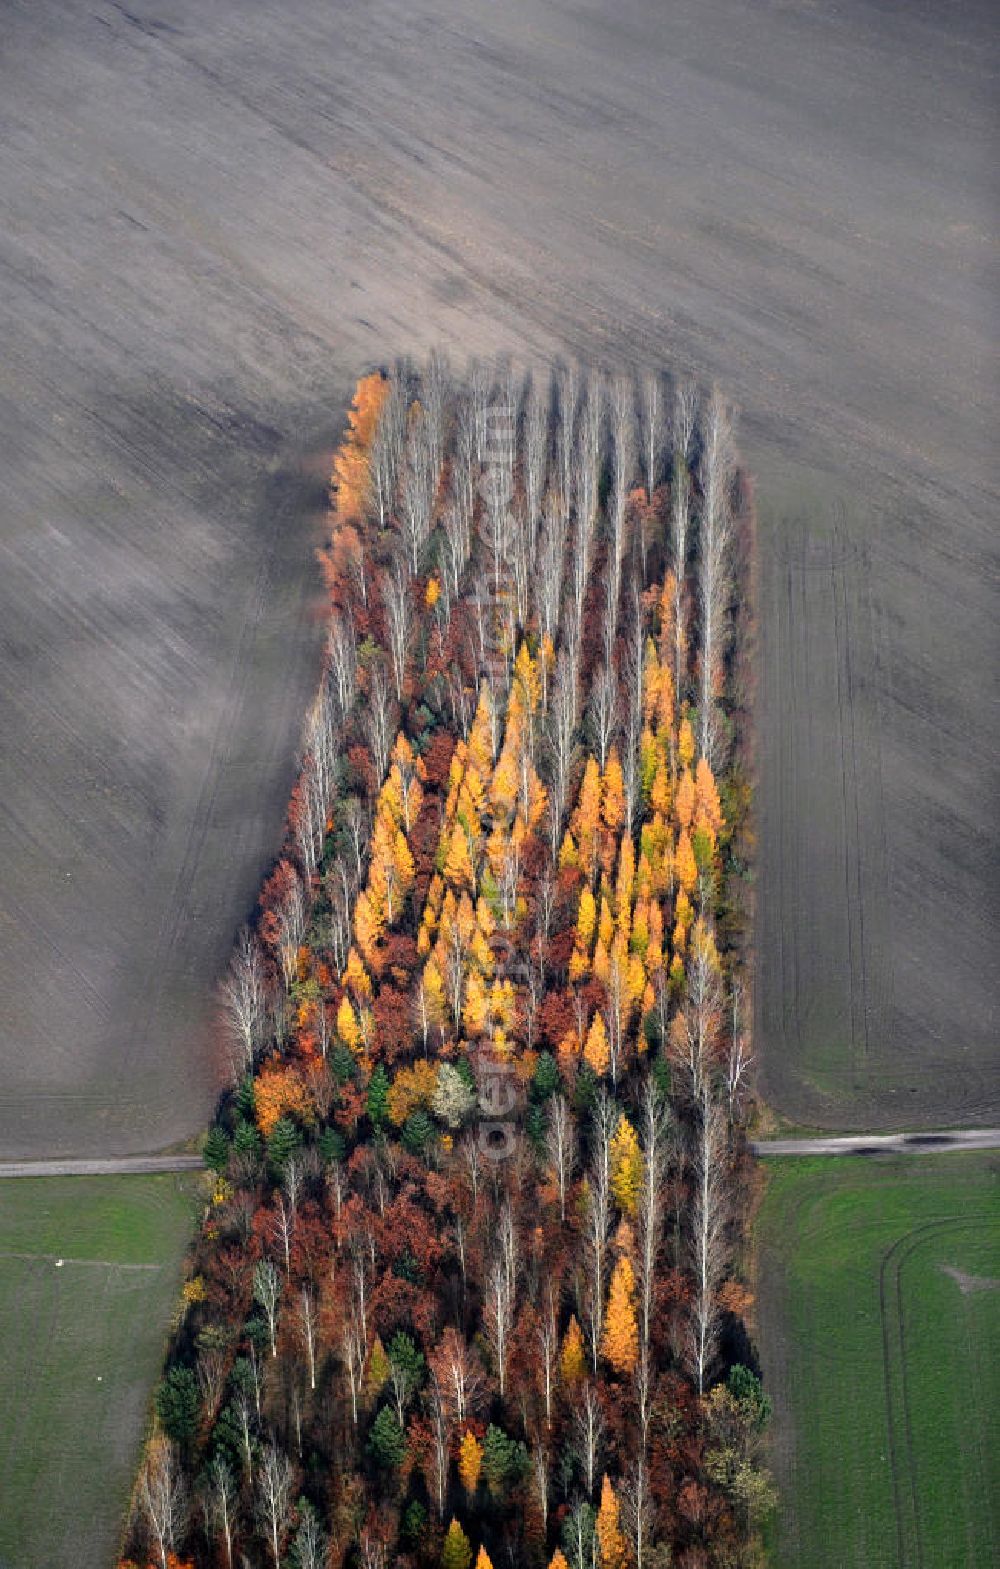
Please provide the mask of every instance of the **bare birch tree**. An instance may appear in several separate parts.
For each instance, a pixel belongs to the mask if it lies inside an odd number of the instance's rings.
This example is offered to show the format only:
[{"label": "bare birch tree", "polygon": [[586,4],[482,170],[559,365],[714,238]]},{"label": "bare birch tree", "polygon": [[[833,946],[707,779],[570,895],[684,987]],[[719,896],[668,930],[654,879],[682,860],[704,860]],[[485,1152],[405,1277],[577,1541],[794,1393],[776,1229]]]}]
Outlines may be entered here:
[{"label": "bare birch tree", "polygon": [[238,1525],[239,1511],[239,1494],[234,1477],[222,1455],[217,1454],[207,1468],[201,1490],[201,1506],[207,1534],[212,1542],[221,1542],[224,1549],[227,1569],[232,1569],[233,1559],[233,1538]]},{"label": "bare birch tree", "polygon": [[447,1403],[436,1378],[432,1376],[428,1404],[433,1445],[432,1460],[433,1496],[436,1512],[439,1519],[443,1516],[447,1492],[450,1461],[451,1425],[448,1418]]},{"label": "bare birch tree", "polygon": [[448,402],[452,383],[451,369],[446,355],[434,350],[430,354],[421,384],[421,401],[426,417],[426,437],[428,445],[428,463],[434,489],[443,464],[445,446]]},{"label": "bare birch tree", "polygon": [[342,721],[347,716],[353,704],[356,691],[357,669],[357,650],[353,626],[342,618],[339,613],[334,611],[327,640],[327,664]]},{"label": "bare birch tree", "polygon": [[673,454],[675,463],[679,459],[687,466],[691,459],[691,446],[696,425],[699,401],[697,387],[689,379],[681,378],[675,382],[672,420]]},{"label": "bare birch tree", "polygon": [[701,464],[702,503],[699,538],[700,672],[698,714],[699,750],[712,766],[718,766],[720,745],[717,700],[722,681],[722,666],[725,650],[725,614],[729,591],[729,560],[731,545],[731,519],[729,493],[734,460],[731,413],[718,388],[714,387],[704,416]]},{"label": "bare birch tree", "polygon": [[572,1428],[575,1449],[583,1468],[588,1499],[592,1497],[598,1478],[600,1465],[604,1449],[606,1426],[601,1408],[592,1386],[588,1383],[584,1388],[573,1411]]},{"label": "bare birch tree", "polygon": [[529,561],[533,567],[544,491],[548,453],[548,429],[547,410],[534,379],[529,378],[524,401],[523,424],[523,453],[522,476],[529,547],[528,551]]},{"label": "bare birch tree", "polygon": [[276,1569],[281,1569],[281,1546],[287,1531],[292,1496],[293,1474],[292,1467],[286,1455],[271,1442],[264,1449],[258,1471],[256,1505],[262,1528],[267,1537]]},{"label": "bare birch tree", "polygon": [[381,664],[375,663],[371,668],[369,686],[369,701],[366,713],[366,728],[378,783],[382,782],[386,773],[392,740],[392,706],[387,682]]},{"label": "bare birch tree", "polygon": [[333,797],[336,786],[340,733],[339,697],[331,680],[331,673],[328,666],[316,695],[309,708],[303,732],[303,757],[311,760],[320,802],[324,815]]},{"label": "bare birch tree", "polygon": [[728,1105],[730,1126],[734,1125],[738,1115],[740,1094],[754,1060],[749,1048],[750,1044],[748,1025],[745,1016],[745,1003],[743,983],[738,979],[732,984],[730,1002],[729,1047],[726,1068]]},{"label": "bare birch tree", "polygon": [[555,645],[559,630],[564,557],[566,537],[566,524],[565,517],[551,495],[546,498],[538,548],[538,567],[534,581],[534,601],[542,638],[548,638]]},{"label": "bare birch tree", "polygon": [[318,1312],[315,1297],[307,1286],[303,1286],[299,1292],[297,1318],[301,1341],[306,1351],[310,1390],[315,1392],[316,1384],[316,1360],[318,1325]]},{"label": "bare birch tree", "polygon": [[557,492],[563,518],[568,517],[573,491],[573,464],[576,412],[579,392],[577,372],[574,365],[559,366],[556,377],[557,403],[556,450],[556,472]]},{"label": "bare birch tree", "polygon": [[328,1543],[316,1510],[307,1503],[301,1505],[300,1522],[295,1535],[293,1548],[295,1569],[324,1569],[328,1562],[327,1552]]},{"label": "bare birch tree", "polygon": [[602,771],[606,768],[608,758],[618,727],[618,684],[612,667],[607,662],[597,669],[592,678],[587,717],[589,736]]},{"label": "bare birch tree", "polygon": [[604,1300],[610,1230],[610,1173],[608,1164],[598,1151],[588,1176],[586,1212],[584,1222],[584,1240],[587,1264],[587,1320],[592,1366],[596,1376],[604,1323]]},{"label": "bare birch tree", "polygon": [[640,1139],[643,1157],[642,1176],[638,1201],[638,1253],[640,1346],[648,1349],[650,1342],[656,1279],[662,1235],[663,1213],[663,1194],[667,1176],[669,1152],[669,1114],[654,1082],[650,1077],[644,1086],[640,1115]]},{"label": "bare birch tree", "polygon": [[235,1396],[232,1406],[237,1426],[239,1441],[247,1483],[252,1487],[254,1479],[253,1457],[254,1449],[254,1420],[255,1406],[248,1391],[242,1388]]},{"label": "bare birch tree", "polygon": [[554,1294],[550,1285],[540,1317],[538,1332],[538,1342],[545,1409],[546,1424],[551,1425],[555,1376],[559,1353],[559,1335]]},{"label": "bare birch tree", "polygon": [[461,1426],[480,1404],[484,1382],[482,1366],[477,1353],[471,1351],[461,1333],[450,1325],[443,1333],[440,1344],[432,1358],[441,1395],[450,1422]]},{"label": "bare birch tree", "polygon": [[161,1569],[168,1569],[168,1557],[182,1542],[188,1519],[187,1491],[174,1446],[163,1434],[156,1434],[148,1444],[139,1480],[138,1501],[141,1514],[155,1543]]},{"label": "bare birch tree", "polygon": [[325,792],[315,756],[311,750],[306,756],[298,779],[298,810],[295,823],[295,840],[300,862],[307,880],[311,881],[320,859],[327,824],[329,799]]},{"label": "bare birch tree", "polygon": [[463,569],[468,558],[471,542],[476,490],[476,476],[478,464],[477,445],[476,409],[472,397],[466,394],[461,399],[457,413],[456,435],[451,472],[451,495],[459,548],[457,552]]},{"label": "bare birch tree", "polygon": [[664,402],[662,380],[657,372],[649,371],[642,376],[640,387],[640,436],[642,473],[647,496],[650,501],[660,481],[662,469],[665,435]]},{"label": "bare birch tree", "polygon": [[692,1102],[697,1104],[702,1100],[711,1071],[718,1057],[722,1026],[722,984],[717,962],[708,941],[693,939],[688,961],[687,988],[683,1004],[672,1020],[668,1031],[667,1048],[671,1064],[677,1071]]},{"label": "bare birch tree", "polygon": [[433,503],[437,477],[433,467],[433,436],[428,415],[422,407],[414,406],[410,413],[408,435],[403,471],[401,510],[402,535],[411,573],[415,577],[419,572],[424,549],[430,534]]},{"label": "bare birch tree", "polygon": [[290,990],[297,973],[298,955],[306,929],[307,909],[304,888],[297,874],[289,886],[287,895],[275,911],[278,953],[286,991]]},{"label": "bare birch tree", "polygon": [[473,436],[473,453],[475,465],[480,469],[485,463],[488,434],[488,414],[490,405],[493,377],[491,370],[479,360],[473,360],[470,364],[467,380]]},{"label": "bare birch tree", "polygon": [[397,700],[402,703],[407,661],[408,646],[412,621],[412,610],[409,579],[401,563],[397,560],[386,574],[383,585],[383,599],[389,638],[394,683]]},{"label": "bare birch tree", "polygon": [[544,1445],[539,1442],[534,1447],[532,1455],[532,1474],[535,1493],[541,1518],[543,1536],[547,1533],[549,1513],[550,1473],[550,1460],[548,1452]]},{"label": "bare birch tree", "polygon": [[576,1140],[574,1119],[565,1096],[557,1095],[550,1100],[545,1142],[547,1158],[556,1176],[559,1192],[561,1221],[566,1220],[566,1196],[572,1179],[576,1161]]},{"label": "bare birch tree", "polygon": [[358,1325],[351,1319],[344,1324],[341,1342],[341,1360],[347,1380],[350,1394],[352,1422],[356,1429],[358,1423],[359,1401],[366,1358],[366,1347]]},{"label": "bare birch tree", "polygon": [[494,1358],[501,1400],[505,1397],[507,1375],[509,1367],[510,1347],[514,1318],[514,1297],[504,1260],[498,1257],[491,1267],[486,1284],[483,1313],[488,1341]]},{"label": "bare birch tree", "polygon": [[406,402],[406,381],[396,374],[391,380],[389,390],[381,406],[369,456],[369,493],[372,510],[377,515],[379,530],[386,529],[393,510],[400,464],[405,440]]},{"label": "bare birch tree", "polygon": [[717,1352],[719,1320],[718,1288],[724,1274],[727,1224],[728,1220],[725,1121],[721,1109],[706,1086],[696,1118],[691,1162],[693,1186],[690,1225],[690,1254],[693,1285],[688,1336],[688,1357],[699,1395],[703,1393]]},{"label": "bare birch tree", "polygon": [[643,1569],[650,1561],[655,1525],[655,1503],[648,1468],[644,1458],[640,1456],[621,1488],[621,1516],[626,1534],[632,1546],[635,1559],[635,1569]]},{"label": "bare birch tree", "polygon": [[568,802],[573,769],[576,758],[575,730],[576,726],[576,703],[575,680],[568,654],[563,649],[559,656],[549,709],[546,735],[548,762],[550,840],[553,857],[558,849]]},{"label": "bare birch tree", "polygon": [[276,1358],[277,1350],[276,1339],[282,1287],[281,1275],[273,1263],[267,1259],[259,1261],[255,1267],[253,1281],[253,1297],[264,1313],[268,1328],[272,1358]]},{"label": "bare birch tree", "polygon": [[246,927],[239,934],[227,974],[219,990],[230,1044],[233,1075],[237,1079],[252,1074],[257,1052],[261,1046],[267,1015],[267,1007],[260,950],[256,940]]}]

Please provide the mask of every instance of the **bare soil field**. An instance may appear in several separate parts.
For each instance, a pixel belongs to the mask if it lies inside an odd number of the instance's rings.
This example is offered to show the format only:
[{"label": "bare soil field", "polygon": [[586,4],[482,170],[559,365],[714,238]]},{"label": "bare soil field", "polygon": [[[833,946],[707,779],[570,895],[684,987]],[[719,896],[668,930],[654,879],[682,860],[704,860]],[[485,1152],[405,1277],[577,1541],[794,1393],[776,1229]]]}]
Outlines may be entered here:
[{"label": "bare soil field", "polygon": [[725,0],[599,4],[285,0],[132,0],[127,4],[5,0],[0,17],[0,812],[0,1153],[7,1157],[160,1149],[201,1127],[214,1091],[204,1034],[207,992],[275,841],[316,646],[308,614],[323,477],[316,450],[332,445],[346,390],[364,364],[438,344],[677,365],[724,381],[744,408],[743,453],[760,480],[762,651],[760,1018],[765,1090],[780,1110],[815,1127],[988,1120],[996,1095],[990,991],[996,859],[989,677],[995,658],[995,134],[991,8]]}]

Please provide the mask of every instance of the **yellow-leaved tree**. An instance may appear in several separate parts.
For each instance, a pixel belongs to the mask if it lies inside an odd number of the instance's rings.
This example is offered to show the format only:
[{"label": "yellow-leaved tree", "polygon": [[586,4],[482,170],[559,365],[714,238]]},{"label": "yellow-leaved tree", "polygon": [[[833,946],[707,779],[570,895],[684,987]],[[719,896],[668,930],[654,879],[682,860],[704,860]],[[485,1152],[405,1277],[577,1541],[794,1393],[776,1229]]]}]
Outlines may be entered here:
[{"label": "yellow-leaved tree", "polygon": [[596,1520],[595,1531],[599,1548],[599,1558],[601,1569],[625,1569],[629,1556],[627,1542],[621,1527],[619,1503],[609,1478],[606,1473],[603,1480],[600,1506]]},{"label": "yellow-leaved tree", "polygon": [[348,997],[345,995],[340,1003],[336,1018],[337,1032],[342,1042],[353,1052],[357,1052],[361,1037],[361,1033],[354,1010]]},{"label": "yellow-leaved tree", "polygon": [[637,1366],[639,1347],[635,1302],[635,1284],[632,1266],[627,1256],[623,1255],[618,1260],[613,1271],[601,1348],[604,1356],[619,1375],[631,1374]]},{"label": "yellow-leaved tree", "polygon": [[444,865],[444,877],[453,887],[475,889],[475,878],[469,845],[469,837],[462,823],[456,822],[452,830]]},{"label": "yellow-leaved tree", "polygon": [[483,1446],[472,1431],[467,1431],[462,1439],[459,1448],[458,1470],[463,1486],[470,1496],[474,1494],[478,1486],[482,1464]]},{"label": "yellow-leaved tree", "polygon": [[625,1215],[632,1216],[636,1215],[643,1174],[643,1158],[638,1138],[633,1127],[623,1114],[611,1142],[611,1175],[612,1187],[617,1203]]},{"label": "yellow-leaved tree", "polygon": [[617,833],[624,819],[625,803],[623,772],[616,748],[612,746],[609,753],[602,782],[602,815],[605,826],[612,835]]},{"label": "yellow-leaved tree", "polygon": [[582,891],[579,904],[576,934],[578,947],[585,953],[589,953],[596,925],[597,916],[596,903],[592,892],[589,886],[585,886]]}]

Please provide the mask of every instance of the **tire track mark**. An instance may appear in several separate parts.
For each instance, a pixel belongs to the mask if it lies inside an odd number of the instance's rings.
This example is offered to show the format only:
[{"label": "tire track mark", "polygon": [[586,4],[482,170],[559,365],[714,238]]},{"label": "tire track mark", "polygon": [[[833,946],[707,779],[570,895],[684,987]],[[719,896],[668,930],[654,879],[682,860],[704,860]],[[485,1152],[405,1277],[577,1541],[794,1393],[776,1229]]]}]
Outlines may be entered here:
[{"label": "tire track mark", "polygon": [[[929,1235],[945,1230],[973,1228],[994,1218],[987,1213],[938,1217],[914,1228],[895,1241],[882,1255],[879,1274],[879,1300],[882,1335],[888,1442],[900,1565],[903,1569],[912,1562],[919,1569],[923,1569],[924,1555],[916,1470],[917,1462],[907,1376],[905,1317],[902,1292],[901,1267]],[[898,1401],[902,1416],[902,1441],[906,1455],[905,1484],[910,1517],[909,1526],[914,1548],[914,1557],[908,1556],[904,1519],[907,1513],[902,1496],[904,1484],[900,1462],[900,1446],[893,1388],[898,1380]],[[894,1352],[898,1362],[898,1371],[894,1366]]]}]

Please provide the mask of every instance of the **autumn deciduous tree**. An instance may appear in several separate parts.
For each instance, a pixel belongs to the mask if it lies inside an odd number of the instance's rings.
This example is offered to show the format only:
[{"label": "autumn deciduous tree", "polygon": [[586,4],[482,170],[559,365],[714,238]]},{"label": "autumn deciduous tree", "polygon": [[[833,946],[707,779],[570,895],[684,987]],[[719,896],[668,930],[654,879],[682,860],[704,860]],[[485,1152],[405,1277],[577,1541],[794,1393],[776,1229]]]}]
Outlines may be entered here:
[{"label": "autumn deciduous tree", "polygon": [[595,1529],[599,1549],[601,1569],[625,1569],[629,1557],[627,1541],[621,1529],[619,1504],[609,1476],[605,1473],[602,1484],[601,1499]]},{"label": "autumn deciduous tree", "polygon": [[630,1217],[636,1215],[643,1174],[643,1160],[636,1132],[626,1117],[622,1116],[611,1143],[611,1175],[612,1191],[621,1210]]},{"label": "autumn deciduous tree", "polygon": [[562,1378],[564,1383],[570,1386],[580,1382],[584,1378],[586,1371],[586,1358],[583,1334],[577,1318],[572,1315],[563,1340],[560,1361]]},{"label": "autumn deciduous tree", "polygon": [[601,1351],[618,1374],[625,1375],[634,1371],[638,1360],[639,1343],[635,1304],[634,1272],[628,1257],[624,1254],[617,1262],[613,1271],[605,1320]]},{"label": "autumn deciduous tree", "polygon": [[607,1031],[602,1014],[596,1012],[588,1031],[584,1048],[584,1059],[596,1075],[600,1077],[607,1073],[610,1062],[610,1050],[608,1044]]},{"label": "autumn deciduous tree", "polygon": [[446,1534],[441,1556],[441,1569],[469,1569],[472,1562],[472,1548],[468,1537],[457,1520],[453,1517]]},{"label": "autumn deciduous tree", "polygon": [[299,1072],[294,1068],[277,1064],[262,1069],[255,1080],[254,1104],[257,1123],[264,1137],[269,1136],[280,1119],[290,1114],[309,1122],[315,1120],[315,1107],[307,1086]]},{"label": "autumn deciduous tree", "polygon": [[698,880],[698,868],[691,841],[686,828],[679,834],[675,858],[676,875],[682,889],[690,894]]},{"label": "autumn deciduous tree", "polygon": [[375,372],[358,380],[352,407],[348,412],[348,434],[338,451],[334,466],[334,484],[336,489],[338,517],[345,522],[357,519],[363,511],[370,487],[369,453],[380,411],[390,391],[390,384],[380,373]]},{"label": "autumn deciduous tree", "polygon": [[478,1485],[481,1473],[483,1449],[481,1444],[473,1432],[467,1431],[460,1442],[458,1467],[461,1480],[466,1491],[470,1496],[474,1494]]}]

